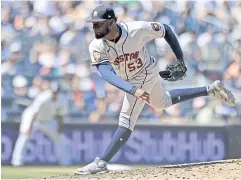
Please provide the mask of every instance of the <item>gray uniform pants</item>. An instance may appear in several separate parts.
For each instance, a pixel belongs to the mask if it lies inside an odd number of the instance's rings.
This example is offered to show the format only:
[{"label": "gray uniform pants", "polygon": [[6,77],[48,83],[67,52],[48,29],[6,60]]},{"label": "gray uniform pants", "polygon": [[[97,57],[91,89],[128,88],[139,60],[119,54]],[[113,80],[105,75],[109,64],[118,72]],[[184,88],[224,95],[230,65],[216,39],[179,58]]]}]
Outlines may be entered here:
[{"label": "gray uniform pants", "polygon": [[[150,93],[150,105],[155,108],[160,109],[162,109],[168,107],[172,105],[172,101],[169,93],[163,88],[162,84],[162,80],[160,76],[159,75],[159,69],[157,65],[157,61],[153,58],[152,58],[151,62],[148,67],[147,67],[139,74],[134,78],[128,81],[137,87],[142,89]],[[124,97],[124,99],[121,112],[119,118],[119,125],[130,129],[133,130],[137,120],[144,106],[143,102],[139,100],[134,96],[126,93]]]},{"label": "gray uniform pants", "polygon": [[[60,165],[65,165],[69,164],[70,159],[66,159],[66,153],[71,153],[69,152],[64,152],[67,151],[64,144],[70,144],[70,142],[68,138],[63,134],[61,134],[56,131],[55,131],[49,127],[48,121],[35,121],[33,124],[32,131],[40,130],[41,132],[47,136],[54,142],[56,149],[56,154]],[[24,156],[26,149],[29,138],[30,140],[30,136],[25,133],[27,129],[29,129],[31,122],[32,113],[30,108],[27,108],[23,113],[21,122],[19,135],[15,144],[15,145],[12,156],[12,165],[16,166],[20,166],[24,164]]]}]

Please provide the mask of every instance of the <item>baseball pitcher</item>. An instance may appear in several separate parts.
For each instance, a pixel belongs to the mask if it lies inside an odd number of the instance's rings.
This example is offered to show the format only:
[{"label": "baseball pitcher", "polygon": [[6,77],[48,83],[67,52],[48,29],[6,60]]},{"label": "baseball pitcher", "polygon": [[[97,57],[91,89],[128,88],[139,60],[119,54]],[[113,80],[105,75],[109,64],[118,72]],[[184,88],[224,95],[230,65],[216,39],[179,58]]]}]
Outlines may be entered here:
[{"label": "baseball pitcher", "polygon": [[[13,153],[12,158],[12,165],[16,166],[20,166],[24,164],[24,155],[27,143],[30,137],[32,131],[36,130],[40,130],[46,135],[55,143],[57,152],[57,156],[60,164],[64,164],[68,163],[62,153],[63,153],[62,149],[66,149],[62,145],[63,142],[68,140],[63,134],[61,128],[61,124],[63,123],[64,117],[67,113],[67,109],[65,105],[66,104],[59,96],[59,88],[55,84],[51,90],[47,90],[42,92],[36,97],[31,105],[25,109],[22,115],[21,120],[19,135],[16,142]],[[53,120],[53,119],[57,120],[58,124],[58,130],[57,132],[49,128],[48,125],[49,120]]]},{"label": "baseball pitcher", "polygon": [[[117,19],[113,10],[102,5],[95,8],[92,13],[91,18],[87,21],[92,23],[95,36],[95,39],[90,43],[89,48],[92,64],[96,67],[107,82],[126,92],[119,118],[119,126],[113,136],[111,141],[106,150],[101,156],[96,158],[93,162],[81,168],[77,169],[76,174],[91,174],[108,172],[107,164],[111,159],[127,141],[133,130],[139,115],[145,103],[155,108],[159,109],[166,108],[174,104],[198,97],[203,96],[208,96],[216,98],[232,106],[235,104],[235,99],[231,92],[224,87],[223,83],[218,80],[207,86],[193,88],[179,89],[165,91],[162,84],[162,79],[170,81],[176,81],[185,78],[187,69],[185,63],[182,50],[175,35],[168,25],[158,22],[153,22],[139,21],[124,23],[117,23]],[[176,61],[166,67],[166,70],[159,72],[156,59],[149,54],[146,47],[147,42],[157,38],[164,38],[171,48],[176,57]]]}]

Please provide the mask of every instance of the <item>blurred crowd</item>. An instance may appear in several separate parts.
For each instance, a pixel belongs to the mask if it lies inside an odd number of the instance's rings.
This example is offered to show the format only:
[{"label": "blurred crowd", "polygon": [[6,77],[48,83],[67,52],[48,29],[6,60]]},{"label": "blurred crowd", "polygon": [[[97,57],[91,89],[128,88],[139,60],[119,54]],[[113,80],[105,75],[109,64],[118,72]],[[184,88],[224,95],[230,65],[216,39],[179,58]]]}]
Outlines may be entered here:
[{"label": "blurred crowd", "polygon": [[[137,20],[162,22],[171,26],[176,34],[184,52],[184,58],[188,68],[187,78],[178,82],[163,82],[166,89],[181,88],[207,85],[217,79],[223,80],[227,86],[233,90],[238,104],[234,107],[229,107],[218,101],[204,97],[182,103],[163,110],[155,110],[145,105],[140,118],[141,120],[169,123],[185,123],[187,118],[199,123],[212,123],[216,120],[226,121],[232,119],[241,119],[241,40],[241,1],[142,1],[54,1],[40,0],[42,1],[2,1],[1,22],[1,73],[2,121],[9,121],[19,116],[24,109],[31,103],[38,93],[50,87],[51,82],[56,81],[61,85],[61,92],[65,97],[69,108],[68,115],[69,119],[75,119],[79,121],[99,122],[107,120],[117,121],[122,104],[123,92],[110,85],[103,80],[95,68],[91,66],[88,48],[89,43],[94,37],[92,30],[92,24],[86,23],[94,7],[103,4],[111,5],[115,11],[119,22]],[[166,65],[176,58],[164,39],[157,39],[147,43],[151,55],[158,59],[160,70],[164,69]],[[173,117],[180,119],[176,122]]]}]

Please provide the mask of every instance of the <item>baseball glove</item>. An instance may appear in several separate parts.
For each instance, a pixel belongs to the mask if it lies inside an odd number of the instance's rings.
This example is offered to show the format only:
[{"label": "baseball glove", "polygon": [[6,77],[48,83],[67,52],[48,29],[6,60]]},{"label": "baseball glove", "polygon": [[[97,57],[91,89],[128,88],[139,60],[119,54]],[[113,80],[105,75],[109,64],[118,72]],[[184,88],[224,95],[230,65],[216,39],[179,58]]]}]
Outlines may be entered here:
[{"label": "baseball glove", "polygon": [[186,73],[187,69],[183,60],[177,60],[172,63],[166,66],[166,70],[164,71],[160,71],[159,73],[160,75],[164,80],[173,81],[181,80],[186,77]]}]

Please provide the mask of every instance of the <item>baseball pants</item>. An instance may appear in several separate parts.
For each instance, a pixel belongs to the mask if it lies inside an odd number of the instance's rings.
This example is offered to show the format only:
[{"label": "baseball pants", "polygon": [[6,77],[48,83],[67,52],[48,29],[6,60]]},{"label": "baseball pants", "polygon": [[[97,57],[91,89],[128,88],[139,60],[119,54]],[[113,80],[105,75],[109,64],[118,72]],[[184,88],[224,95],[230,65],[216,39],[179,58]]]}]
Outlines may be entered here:
[{"label": "baseball pants", "polygon": [[[58,160],[60,165],[65,165],[69,163],[69,159],[66,160],[66,158],[65,154],[70,154],[70,152],[64,152],[67,151],[67,148],[63,147],[65,142],[66,144],[70,143],[67,137],[49,128],[48,125],[47,121],[39,122],[41,121],[35,121],[33,125],[31,132],[38,130],[39,130],[43,133],[53,141],[56,147],[56,152]],[[24,164],[24,156],[28,140],[30,139],[30,135],[25,134],[26,129],[31,123],[31,118],[30,118],[32,114],[28,112],[28,110],[23,113],[22,118],[23,118],[20,126],[20,130],[19,135],[15,144],[14,151],[13,149],[12,161],[11,163],[15,166],[20,166]]]},{"label": "baseball pants", "polygon": [[[157,65],[157,61],[153,58],[152,58],[151,62],[148,67],[147,67],[139,74],[134,78],[128,81],[137,87],[142,89],[149,93],[150,93],[150,103],[149,105],[153,107],[158,109],[162,109],[168,107],[172,105],[172,102],[170,94],[163,88],[161,77],[159,75],[159,69]],[[123,126],[130,129],[131,130],[133,130],[137,120],[143,108],[145,103],[139,100],[134,96],[127,93],[125,93],[121,112],[119,118],[119,126]]]}]

